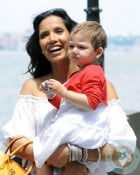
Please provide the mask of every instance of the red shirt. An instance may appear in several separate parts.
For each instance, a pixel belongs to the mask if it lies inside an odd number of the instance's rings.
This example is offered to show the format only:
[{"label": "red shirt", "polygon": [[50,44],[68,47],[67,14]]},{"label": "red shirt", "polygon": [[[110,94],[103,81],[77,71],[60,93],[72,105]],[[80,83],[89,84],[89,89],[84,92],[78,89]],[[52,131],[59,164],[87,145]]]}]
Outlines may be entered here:
[{"label": "red shirt", "polygon": [[[99,104],[102,103],[107,104],[107,96],[106,79],[103,70],[99,65],[88,65],[82,70],[73,74],[68,80],[65,85],[69,91],[70,90],[71,90],[76,92],[85,94],[87,97],[89,103],[93,109],[96,109]],[[52,101],[51,99],[51,103],[58,108],[59,108],[61,96],[56,96]]]}]

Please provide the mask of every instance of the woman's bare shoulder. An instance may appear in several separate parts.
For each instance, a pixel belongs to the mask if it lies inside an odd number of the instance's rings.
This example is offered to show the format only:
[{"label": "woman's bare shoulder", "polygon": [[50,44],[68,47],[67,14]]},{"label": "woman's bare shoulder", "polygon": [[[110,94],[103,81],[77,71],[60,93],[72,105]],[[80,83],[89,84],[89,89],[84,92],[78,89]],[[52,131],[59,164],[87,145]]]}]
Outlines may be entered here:
[{"label": "woman's bare shoulder", "polygon": [[20,91],[20,95],[35,95],[33,94],[37,91],[39,91],[39,81],[40,80],[31,78],[26,80],[25,80]]}]

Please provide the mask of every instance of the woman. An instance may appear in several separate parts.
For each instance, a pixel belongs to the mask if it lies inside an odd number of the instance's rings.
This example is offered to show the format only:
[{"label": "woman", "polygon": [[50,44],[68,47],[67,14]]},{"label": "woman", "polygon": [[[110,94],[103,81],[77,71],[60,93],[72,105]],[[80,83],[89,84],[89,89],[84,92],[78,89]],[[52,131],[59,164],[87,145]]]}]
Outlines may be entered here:
[{"label": "woman", "polygon": [[[3,129],[4,136],[6,139],[15,137],[20,135],[24,135],[25,137],[15,142],[12,148],[13,150],[19,145],[24,142],[31,139],[32,140],[40,133],[42,128],[48,120],[44,117],[49,113],[52,114],[54,111],[54,107],[48,102],[46,94],[39,90],[40,85],[44,80],[49,79],[55,79],[63,83],[67,80],[68,76],[79,69],[70,63],[68,58],[67,51],[68,46],[69,34],[72,29],[77,23],[71,19],[64,10],[60,9],[52,9],[41,14],[36,17],[33,23],[34,31],[26,45],[26,49],[31,59],[27,72],[31,74],[33,78],[26,80],[22,86],[12,119],[9,122]],[[52,165],[57,167],[61,167],[65,166],[63,173],[63,175],[68,175],[72,173],[75,175],[79,175],[88,174],[88,170],[84,165],[77,162],[68,162],[69,158],[69,152],[71,148],[65,145],[61,145],[55,152],[47,162]],[[121,119],[121,118],[115,116],[115,120],[120,120],[120,125],[118,129],[113,125],[113,119],[110,119],[109,124],[110,133],[108,143],[114,144],[115,137],[113,137],[114,135],[122,139],[131,141],[133,145],[133,150],[135,147],[135,136],[133,132],[127,122],[125,118]],[[31,144],[19,152],[18,155],[29,160],[34,161],[33,150]],[[108,101],[118,98],[114,88],[112,84],[108,81],[107,86]],[[94,161],[98,160],[100,153],[96,150],[88,150],[88,160]],[[110,145],[106,145],[101,149],[102,159],[104,159],[109,146]],[[95,174],[106,174],[106,169],[102,166],[100,166],[100,170]],[[125,129],[128,128],[128,131],[125,135],[123,132],[124,126],[125,122]]]}]

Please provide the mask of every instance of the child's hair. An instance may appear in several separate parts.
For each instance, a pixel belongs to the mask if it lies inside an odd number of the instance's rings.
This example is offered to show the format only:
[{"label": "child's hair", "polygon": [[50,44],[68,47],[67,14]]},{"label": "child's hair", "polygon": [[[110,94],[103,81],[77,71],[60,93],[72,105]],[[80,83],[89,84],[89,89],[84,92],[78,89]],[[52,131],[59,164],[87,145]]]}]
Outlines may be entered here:
[{"label": "child's hair", "polygon": [[107,46],[107,37],[106,33],[103,28],[98,22],[94,21],[87,21],[83,22],[79,24],[74,27],[71,33],[71,37],[75,36],[73,35],[79,35],[77,36],[85,40],[86,41],[90,41],[92,45],[95,50],[99,48],[100,47],[102,47],[104,50]]}]

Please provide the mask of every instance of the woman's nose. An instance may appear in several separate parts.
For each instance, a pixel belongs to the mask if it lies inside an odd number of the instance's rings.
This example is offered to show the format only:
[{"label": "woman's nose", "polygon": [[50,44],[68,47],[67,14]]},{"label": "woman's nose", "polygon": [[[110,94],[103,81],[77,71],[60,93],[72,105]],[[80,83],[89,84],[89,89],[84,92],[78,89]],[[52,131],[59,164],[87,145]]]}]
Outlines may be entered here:
[{"label": "woman's nose", "polygon": [[53,33],[50,33],[49,37],[49,41],[52,42],[56,41],[57,40],[57,36]]}]

